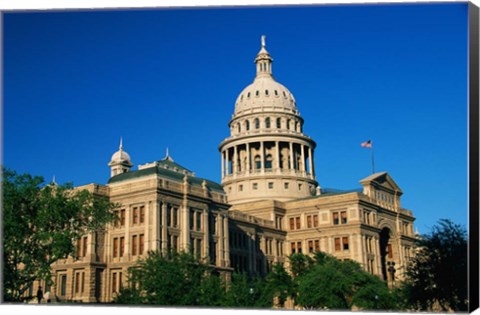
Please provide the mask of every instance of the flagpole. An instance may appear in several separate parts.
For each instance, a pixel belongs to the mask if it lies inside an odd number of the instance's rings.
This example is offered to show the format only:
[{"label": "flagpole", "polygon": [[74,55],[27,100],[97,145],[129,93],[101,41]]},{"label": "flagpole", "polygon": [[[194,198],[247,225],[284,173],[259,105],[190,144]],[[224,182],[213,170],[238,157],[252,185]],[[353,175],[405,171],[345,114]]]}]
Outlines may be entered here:
[{"label": "flagpole", "polygon": [[372,174],[376,173],[375,172],[374,169],[374,152],[373,145],[372,143],[371,151],[372,167]]}]

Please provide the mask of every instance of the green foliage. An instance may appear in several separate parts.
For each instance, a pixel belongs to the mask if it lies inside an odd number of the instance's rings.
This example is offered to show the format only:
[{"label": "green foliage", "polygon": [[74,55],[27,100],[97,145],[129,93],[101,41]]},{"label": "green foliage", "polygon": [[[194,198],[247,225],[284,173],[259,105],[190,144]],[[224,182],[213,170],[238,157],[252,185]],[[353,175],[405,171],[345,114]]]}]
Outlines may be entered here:
[{"label": "green foliage", "polygon": [[323,253],[317,253],[313,259],[304,259],[309,262],[305,268],[295,279],[298,285],[298,295],[296,303],[308,309],[346,309],[350,310],[354,306],[361,309],[391,309],[395,307],[393,299],[386,284],[377,277],[365,272],[358,263],[350,260],[342,261]]},{"label": "green foliage", "polygon": [[243,273],[232,273],[232,279],[227,292],[224,306],[231,307],[265,308],[272,307],[273,303],[273,292],[269,289],[265,280],[257,277],[252,279],[249,278],[247,274]]},{"label": "green foliage", "polygon": [[225,291],[223,283],[218,277],[211,275],[211,268],[196,258],[189,254],[183,253],[171,252],[166,255],[162,255],[158,252],[149,252],[147,257],[138,261],[137,265],[129,269],[129,288],[121,291],[114,303],[129,304],[181,305],[184,306],[194,306],[198,305],[209,306],[220,306],[224,298]]},{"label": "green foliage", "polygon": [[288,272],[284,268],[283,264],[274,264],[271,272],[267,275],[266,280],[266,286],[268,291],[270,291],[272,296],[278,298],[278,302],[280,306],[283,306],[288,297],[295,298],[296,294],[296,287],[294,282],[292,278]]},{"label": "green foliage", "polygon": [[431,233],[420,237],[417,243],[418,247],[418,252],[407,269],[406,278],[403,289],[408,301],[415,309],[426,310],[439,310],[468,311],[468,277],[467,266],[468,242],[467,233],[465,228],[447,219],[442,219],[432,229]]},{"label": "green foliage", "polygon": [[49,279],[52,263],[75,252],[74,240],[87,233],[97,231],[114,218],[112,210],[115,206],[106,199],[93,195],[87,191],[73,191],[71,185],[45,185],[42,177],[34,176],[27,174],[20,175],[13,171],[3,168],[3,231],[4,253],[3,258],[4,290],[4,301],[19,301],[22,295],[36,279]]}]

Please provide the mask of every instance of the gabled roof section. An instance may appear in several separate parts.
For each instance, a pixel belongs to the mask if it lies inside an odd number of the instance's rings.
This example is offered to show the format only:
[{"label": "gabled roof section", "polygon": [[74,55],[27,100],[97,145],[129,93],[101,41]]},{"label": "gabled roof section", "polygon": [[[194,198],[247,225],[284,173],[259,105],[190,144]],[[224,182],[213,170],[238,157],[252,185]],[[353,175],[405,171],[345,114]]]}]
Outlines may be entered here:
[{"label": "gabled roof section", "polygon": [[402,191],[401,189],[398,185],[391,177],[387,172],[378,172],[380,173],[375,173],[361,180],[360,181],[360,182],[364,187],[369,186],[373,186],[376,188],[380,188],[380,187],[392,193],[396,193],[400,195],[404,193]]}]

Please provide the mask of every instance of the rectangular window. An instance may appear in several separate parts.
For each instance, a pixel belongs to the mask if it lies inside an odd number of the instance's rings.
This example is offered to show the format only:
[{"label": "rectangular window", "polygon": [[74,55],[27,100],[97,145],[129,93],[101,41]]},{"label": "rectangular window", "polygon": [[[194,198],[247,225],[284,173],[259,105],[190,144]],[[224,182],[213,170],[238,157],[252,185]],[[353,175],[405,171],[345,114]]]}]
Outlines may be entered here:
[{"label": "rectangular window", "polygon": [[307,216],[307,228],[312,228],[313,224],[312,220],[312,216],[308,215],[310,216]]},{"label": "rectangular window", "polygon": [[114,214],[115,218],[114,227],[118,227],[120,224],[120,211],[116,210],[115,209]]},{"label": "rectangular window", "polygon": [[315,252],[319,252],[320,250],[320,244],[319,240],[315,240]]},{"label": "rectangular window", "polygon": [[286,191],[289,187],[289,183],[285,182],[287,183],[284,183],[284,189],[286,189]]},{"label": "rectangular window", "polygon": [[342,240],[343,246],[343,250],[349,250],[349,238],[347,237],[343,237]]},{"label": "rectangular window", "polygon": [[144,206],[140,206],[140,210],[139,208],[140,214],[140,222],[142,225],[145,221],[145,208]]},{"label": "rectangular window", "polygon": [[289,220],[290,224],[290,230],[294,230],[295,228],[295,222],[294,218],[290,218]]},{"label": "rectangular window", "polygon": [[295,242],[291,242],[291,251],[292,255],[294,253],[296,253],[296,243]]},{"label": "rectangular window", "polygon": [[133,236],[132,237],[132,255],[137,255],[137,236],[135,235]]},{"label": "rectangular window", "polygon": [[252,185],[252,189],[255,190],[259,189],[258,188],[258,183],[253,183]]},{"label": "rectangular window", "polygon": [[117,273],[115,272],[113,273],[112,274],[112,293],[116,293],[117,291]]},{"label": "rectangular window", "polygon": [[341,240],[340,238],[336,238],[334,239],[335,245],[335,251],[341,251]]},{"label": "rectangular window", "polygon": [[64,273],[63,275],[60,276],[60,284],[61,282],[60,289],[60,296],[65,296],[66,294],[67,277]]},{"label": "rectangular window", "polygon": [[313,215],[313,225],[314,227],[318,227],[318,215]]},{"label": "rectangular window", "polygon": [[338,212],[334,212],[333,215],[333,223],[334,225],[338,225],[339,223],[339,214]]},{"label": "rectangular window", "polygon": [[201,231],[202,225],[202,214],[201,212],[197,212],[196,221],[196,227],[197,231]]},{"label": "rectangular window", "polygon": [[79,293],[80,291],[80,272],[77,272],[75,275],[75,293]]},{"label": "rectangular window", "polygon": [[81,257],[81,239],[79,239],[77,240],[76,249],[76,253],[77,257]]},{"label": "rectangular window", "polygon": [[144,234],[140,234],[139,237],[139,255],[142,255],[144,251]]},{"label": "rectangular window", "polygon": [[309,240],[308,243],[309,253],[315,252],[314,251],[314,242],[311,240]]},{"label": "rectangular window", "polygon": [[120,237],[120,241],[119,256],[122,257],[123,257],[124,253],[125,242],[125,238],[124,237]]},{"label": "rectangular window", "polygon": [[274,185],[274,183],[273,182],[269,182],[268,184],[268,188],[271,189],[273,189]]},{"label": "rectangular window", "polygon": [[190,208],[189,218],[189,222],[190,230],[194,230],[195,216],[195,211],[191,209]]},{"label": "rectangular window", "polygon": [[114,238],[113,241],[113,257],[118,257],[118,244],[119,246],[118,241],[119,241],[118,238]]},{"label": "rectangular window", "polygon": [[297,249],[298,253],[302,253],[302,243],[303,242],[299,241],[297,243]]},{"label": "rectangular window", "polygon": [[346,224],[347,222],[347,215],[346,211],[342,211],[341,214],[341,222],[342,224]]},{"label": "rectangular window", "polygon": [[173,208],[173,226],[176,227],[178,226],[178,210],[177,208]]},{"label": "rectangular window", "polygon": [[296,217],[295,219],[296,223],[296,229],[300,229],[301,228],[300,223],[300,217]]},{"label": "rectangular window", "polygon": [[243,185],[239,185],[239,191],[243,191]]},{"label": "rectangular window", "polygon": [[133,208],[133,213],[132,224],[138,224],[138,208],[136,207]]},{"label": "rectangular window", "polygon": [[86,257],[87,251],[87,243],[88,239],[86,235],[84,238],[83,236],[83,241],[82,256],[85,257]]},{"label": "rectangular window", "polygon": [[121,226],[125,226],[125,209],[122,209],[120,212],[120,224]]}]

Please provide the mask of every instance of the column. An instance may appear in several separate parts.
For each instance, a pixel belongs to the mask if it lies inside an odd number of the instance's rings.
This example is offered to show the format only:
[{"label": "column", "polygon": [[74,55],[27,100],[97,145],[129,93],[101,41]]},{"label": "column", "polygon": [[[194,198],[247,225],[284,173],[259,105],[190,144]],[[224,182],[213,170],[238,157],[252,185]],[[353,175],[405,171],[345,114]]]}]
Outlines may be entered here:
[{"label": "column", "polygon": [[264,152],[265,154],[264,146],[264,142],[262,141],[260,141],[260,149],[261,165],[261,172],[263,173],[265,170],[265,159]]},{"label": "column", "polygon": [[222,222],[222,215],[218,214],[216,218],[216,223],[218,234],[218,245],[219,243],[218,250],[219,250],[217,254],[217,266],[224,266],[224,245],[223,238],[224,234]]},{"label": "column", "polygon": [[312,179],[314,175],[313,168],[313,160],[312,149],[309,145],[308,149],[309,163],[309,168],[311,177]]},{"label": "column", "polygon": [[125,233],[125,240],[124,257],[130,257],[130,219],[132,211],[132,207],[130,206],[124,208],[126,208],[126,213],[125,218],[126,216],[125,223],[125,228],[126,226]]},{"label": "column", "polygon": [[202,257],[208,257],[207,260],[208,264],[210,262],[209,239],[209,224],[208,209],[203,209],[202,218],[203,227],[202,231],[204,234],[203,240],[204,244],[203,249],[203,253]]},{"label": "column", "polygon": [[302,168],[302,172],[306,172],[306,165],[305,165],[306,163],[304,150],[304,146],[302,143],[301,148],[301,152]]},{"label": "column", "polygon": [[189,252],[190,234],[189,209],[185,202],[184,203],[180,208],[180,221],[181,233],[180,231],[181,239],[180,250],[183,250],[188,253]]},{"label": "column", "polygon": [[[144,252],[148,252],[148,250],[155,249],[154,245],[150,244],[150,235],[149,231],[150,223],[149,217],[150,219],[151,204],[151,200],[144,205],[145,209],[144,208],[145,213],[144,224]],[[155,230],[155,225],[154,227],[154,232]],[[155,242],[155,237],[154,240]]]},{"label": "column", "polygon": [[272,247],[274,259],[275,262],[279,261],[278,260],[278,242],[276,238],[273,238],[272,245],[273,249]]},{"label": "column", "polygon": [[250,143],[247,142],[246,145],[247,143],[247,168],[245,173],[250,173]]},{"label": "column", "polygon": [[234,155],[232,164],[232,168],[233,168],[232,172],[235,178],[238,171],[238,156],[237,147],[235,144],[234,149]]},{"label": "column", "polygon": [[289,142],[289,147],[290,163],[289,168],[290,170],[294,170],[295,169],[295,165],[293,157],[293,146],[292,142]]},{"label": "column", "polygon": [[276,152],[275,165],[276,171],[279,172],[280,168],[280,149],[279,142],[277,141],[275,141],[275,154]]},{"label": "column", "polygon": [[224,151],[222,151],[221,154],[221,177],[223,178],[225,175],[225,166]]},{"label": "column", "polygon": [[374,252],[375,250],[375,260],[376,274],[380,276],[382,276],[381,262],[380,249],[379,239],[376,236],[374,239],[375,247]]},{"label": "column", "polygon": [[228,175],[229,173],[229,151],[228,147],[225,151],[226,155],[225,164],[225,174]]},{"label": "column", "polygon": [[167,249],[167,235],[168,237],[167,230],[167,210],[168,212],[167,204],[164,202],[162,202],[161,209],[162,224],[161,227],[161,245],[162,253],[166,253]]},{"label": "column", "polygon": [[223,240],[224,246],[223,244],[224,250],[224,266],[226,267],[230,266],[230,262],[229,257],[230,259],[229,244],[229,235],[228,230],[229,232],[228,225],[228,218],[229,217],[225,216],[223,218],[223,225],[224,231],[223,236]]},{"label": "column", "polygon": [[254,247],[252,243],[252,238],[251,234],[247,233],[246,234],[248,238],[247,241],[248,255],[247,259],[248,263],[248,271],[249,273],[253,273],[254,271],[253,267],[254,267],[253,261],[253,257],[256,256],[252,253],[254,252]]}]

